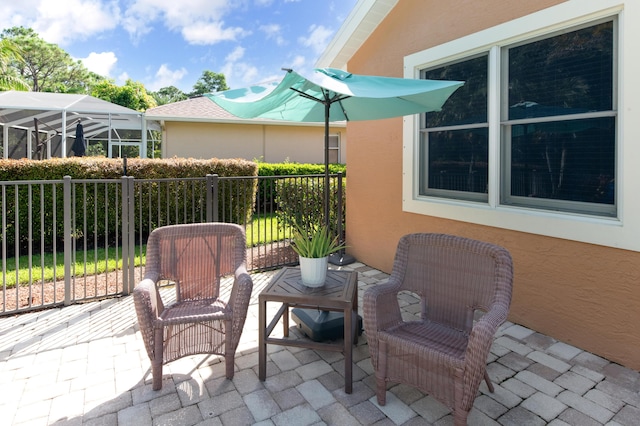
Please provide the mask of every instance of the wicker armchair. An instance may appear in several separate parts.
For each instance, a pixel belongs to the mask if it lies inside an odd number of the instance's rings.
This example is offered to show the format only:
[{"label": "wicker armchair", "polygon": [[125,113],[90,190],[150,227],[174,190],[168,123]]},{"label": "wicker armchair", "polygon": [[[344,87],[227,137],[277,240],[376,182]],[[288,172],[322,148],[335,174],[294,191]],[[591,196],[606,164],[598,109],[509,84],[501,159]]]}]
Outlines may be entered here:
[{"label": "wicker armchair", "polygon": [[[200,224],[173,225],[157,228],[150,234],[147,244],[145,276],[134,290],[134,301],[141,332],[152,366],[153,390],[159,390],[162,386],[162,368],[164,364],[185,356],[197,354],[215,354],[224,356],[226,365],[226,377],[232,379],[234,374],[234,357],[245,321],[253,283],[246,270],[246,250],[244,229],[238,225],[222,223],[204,223]],[[157,289],[158,283],[165,280],[175,282],[176,301],[166,307]],[[232,289],[221,295],[220,278],[226,276],[234,276]]]},{"label": "wicker armchair", "polygon": [[[410,234],[402,237],[399,242],[389,282],[368,289],[364,294],[363,307],[364,324],[376,378],[378,404],[385,405],[387,382],[408,384],[429,394],[451,408],[456,425],[464,425],[484,377],[491,392],[493,387],[486,372],[486,361],[497,329],[506,320],[510,305],[512,290],[512,260],[508,251],[496,245],[454,236],[438,234]],[[420,320],[403,320],[397,298],[400,291],[411,292],[421,299]]]}]

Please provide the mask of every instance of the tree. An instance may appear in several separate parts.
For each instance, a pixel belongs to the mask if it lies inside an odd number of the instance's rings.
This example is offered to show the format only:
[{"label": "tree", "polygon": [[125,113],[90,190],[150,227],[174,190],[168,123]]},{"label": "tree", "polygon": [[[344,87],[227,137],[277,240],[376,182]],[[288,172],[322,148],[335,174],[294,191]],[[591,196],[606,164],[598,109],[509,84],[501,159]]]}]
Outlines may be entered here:
[{"label": "tree", "polygon": [[23,61],[20,48],[12,41],[8,39],[0,39],[0,91],[9,90],[29,91],[29,87],[28,83],[16,75],[15,76],[15,71],[10,68],[11,63],[18,63]]},{"label": "tree", "polygon": [[174,86],[168,86],[160,89],[156,92],[150,92],[151,95],[155,100],[158,105],[162,105],[180,101],[185,100],[189,97],[183,92]]},{"label": "tree", "polygon": [[229,88],[226,83],[226,79],[223,73],[217,73],[207,70],[205,70],[202,75],[194,85],[193,88],[193,92],[190,93],[189,96],[197,96],[202,95],[206,93],[228,90]]},{"label": "tree", "polygon": [[22,79],[29,82],[32,91],[68,93],[87,93],[92,85],[98,81],[96,74],[90,72],[79,60],[75,60],[65,51],[56,45],[47,42],[40,38],[33,29],[21,27],[13,27],[3,31],[0,37],[4,40],[8,40],[20,48],[23,61],[12,58],[9,62],[9,67]]},{"label": "tree", "polygon": [[103,80],[93,87],[91,95],[100,99],[138,111],[144,111],[149,108],[155,107],[156,103],[153,97],[147,93],[143,84],[129,79],[124,86],[117,86],[113,81],[107,80]]}]

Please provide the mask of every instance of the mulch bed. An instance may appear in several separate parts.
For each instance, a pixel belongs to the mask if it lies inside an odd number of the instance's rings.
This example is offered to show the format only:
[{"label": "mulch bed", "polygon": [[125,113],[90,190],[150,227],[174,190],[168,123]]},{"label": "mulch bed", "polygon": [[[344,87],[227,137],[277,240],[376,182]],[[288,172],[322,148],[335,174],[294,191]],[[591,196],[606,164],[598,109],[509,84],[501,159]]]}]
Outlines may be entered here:
[{"label": "mulch bed", "polygon": [[[34,285],[8,289],[4,291],[0,290],[0,314],[20,310],[44,308],[64,304],[64,290],[65,284],[63,279],[56,282],[40,283],[34,281]],[[115,271],[110,273],[82,276],[77,276],[72,280],[71,299],[80,301],[100,299],[119,295],[123,288],[123,282],[122,271]],[[252,271],[260,271],[278,268],[284,265],[294,265],[297,261],[298,257],[288,244],[282,243],[273,243],[268,245],[254,247],[247,250],[247,270]],[[143,268],[138,266],[135,270],[135,282],[143,276]]]}]

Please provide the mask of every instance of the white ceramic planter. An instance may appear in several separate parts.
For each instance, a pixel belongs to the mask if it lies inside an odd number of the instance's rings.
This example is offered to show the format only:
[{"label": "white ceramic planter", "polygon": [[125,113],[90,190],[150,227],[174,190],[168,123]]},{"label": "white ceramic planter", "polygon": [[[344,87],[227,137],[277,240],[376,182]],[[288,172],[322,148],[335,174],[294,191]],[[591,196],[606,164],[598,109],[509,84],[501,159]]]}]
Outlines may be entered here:
[{"label": "white ceramic planter", "polygon": [[323,258],[308,258],[300,256],[299,259],[302,283],[309,287],[321,287],[325,283],[328,267],[328,256]]}]

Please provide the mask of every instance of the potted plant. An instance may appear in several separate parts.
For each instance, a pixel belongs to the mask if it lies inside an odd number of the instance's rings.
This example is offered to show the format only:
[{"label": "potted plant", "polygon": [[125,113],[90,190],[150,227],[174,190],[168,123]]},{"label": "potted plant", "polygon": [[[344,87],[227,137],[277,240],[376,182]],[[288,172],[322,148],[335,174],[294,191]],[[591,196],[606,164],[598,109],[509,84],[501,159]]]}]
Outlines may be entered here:
[{"label": "potted plant", "polygon": [[324,284],[328,267],[328,263],[329,255],[346,247],[340,244],[338,237],[332,237],[326,226],[315,226],[308,230],[298,226],[294,232],[291,245],[293,249],[299,256],[301,275],[303,284],[310,287],[319,287]]}]

